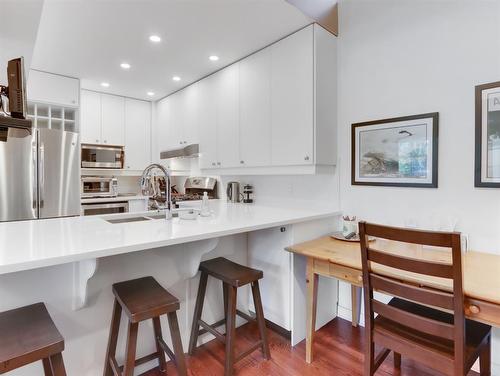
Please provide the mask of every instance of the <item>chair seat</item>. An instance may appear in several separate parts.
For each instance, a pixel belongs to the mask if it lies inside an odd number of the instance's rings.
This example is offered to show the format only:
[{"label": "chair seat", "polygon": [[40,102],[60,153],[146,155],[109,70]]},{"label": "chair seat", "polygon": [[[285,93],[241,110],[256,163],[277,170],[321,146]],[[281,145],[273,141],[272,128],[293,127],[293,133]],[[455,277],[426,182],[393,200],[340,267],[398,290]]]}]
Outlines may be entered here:
[{"label": "chair seat", "polygon": [[32,305],[23,307],[7,311],[0,313],[0,374],[23,366],[30,363],[47,358],[53,355],[60,353],[64,350],[64,340],[56,327],[43,303],[39,303]]},{"label": "chair seat", "polygon": [[139,322],[145,320],[178,310],[180,306],[178,299],[167,291],[152,277],[144,277],[136,279],[113,284],[113,292],[116,298],[124,310],[131,322]]},{"label": "chair seat", "polygon": [[[453,359],[454,353],[454,345],[453,341],[430,335],[400,324],[396,322],[381,316],[377,316],[375,320],[374,330],[375,334],[378,332],[393,338],[398,342],[416,344],[424,350],[427,349],[440,353],[444,358]],[[490,326],[471,320],[466,320],[466,345],[465,364],[471,364],[477,358],[479,346],[486,340],[491,330]],[[448,313],[398,298],[393,298],[388,304],[394,307],[421,316],[446,323],[453,324],[453,315]]]},{"label": "chair seat", "polygon": [[256,281],[263,278],[263,272],[259,270],[253,269],[233,262],[223,257],[220,257],[205,261],[200,264],[199,270],[208,274],[226,283],[235,287],[239,287]]}]

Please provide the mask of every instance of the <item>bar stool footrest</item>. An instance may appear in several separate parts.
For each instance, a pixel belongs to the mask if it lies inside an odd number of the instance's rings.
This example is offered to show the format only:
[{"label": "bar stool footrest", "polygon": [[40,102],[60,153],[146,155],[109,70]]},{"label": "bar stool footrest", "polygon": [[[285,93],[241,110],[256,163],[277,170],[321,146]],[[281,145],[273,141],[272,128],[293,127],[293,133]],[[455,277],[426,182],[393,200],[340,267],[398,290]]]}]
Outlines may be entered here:
[{"label": "bar stool footrest", "polygon": [[[152,360],[160,358],[159,357],[159,353],[157,352],[153,352],[155,353],[152,353],[142,357],[135,360],[135,366],[140,366],[138,365],[144,364]],[[112,369],[115,376],[121,376],[123,371],[124,366],[119,366],[115,358],[110,356],[109,360],[109,364],[110,364]]]},{"label": "bar stool footrest", "polygon": [[260,340],[255,343],[255,344],[251,346],[246,350],[240,354],[235,358],[235,363],[239,361],[258,349],[263,346],[263,342],[264,341]]},{"label": "bar stool footrest", "polygon": [[[200,319],[199,321],[198,319],[198,323],[205,331],[204,333],[208,332],[216,337],[216,339],[217,339],[223,343],[225,343],[226,342],[225,335],[224,335],[215,329],[217,327],[223,325],[214,326],[220,322],[218,322],[213,325],[209,325],[209,324]],[[224,322],[225,324],[225,319]]]}]

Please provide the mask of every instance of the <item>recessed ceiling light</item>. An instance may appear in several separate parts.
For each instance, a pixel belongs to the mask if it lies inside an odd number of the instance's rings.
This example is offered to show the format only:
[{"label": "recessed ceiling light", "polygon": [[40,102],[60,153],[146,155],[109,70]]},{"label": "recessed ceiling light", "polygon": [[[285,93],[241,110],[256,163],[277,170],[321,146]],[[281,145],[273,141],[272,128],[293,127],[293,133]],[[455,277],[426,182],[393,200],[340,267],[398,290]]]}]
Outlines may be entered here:
[{"label": "recessed ceiling light", "polygon": [[173,76],[172,79],[174,81],[179,81],[182,79],[178,76]]},{"label": "recessed ceiling light", "polygon": [[209,60],[214,61],[218,61],[219,59],[219,57],[215,55],[211,55],[210,57],[209,55]]},{"label": "recessed ceiling light", "polygon": [[150,41],[156,43],[160,42],[161,40],[161,38],[157,35],[151,35],[149,38]]},{"label": "recessed ceiling light", "polygon": [[124,62],[120,64],[121,68],[126,69],[130,69],[131,67],[132,66],[128,63]]},{"label": "recessed ceiling light", "polygon": [[108,87],[111,85],[107,82],[101,82],[101,86],[104,87]]},{"label": "recessed ceiling light", "polygon": [[150,96],[154,96],[156,94],[154,92],[150,91],[146,93],[148,94],[146,95]]}]

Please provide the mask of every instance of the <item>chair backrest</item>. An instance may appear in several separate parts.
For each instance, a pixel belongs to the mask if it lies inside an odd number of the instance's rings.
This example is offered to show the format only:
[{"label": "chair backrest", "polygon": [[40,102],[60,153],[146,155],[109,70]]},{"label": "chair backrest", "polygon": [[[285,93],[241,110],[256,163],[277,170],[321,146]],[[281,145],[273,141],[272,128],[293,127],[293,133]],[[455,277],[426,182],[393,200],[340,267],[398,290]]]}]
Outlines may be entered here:
[{"label": "chair backrest", "polygon": [[[455,359],[464,359],[465,339],[464,297],[462,283],[462,270],[460,233],[433,232],[384,226],[360,221],[359,225],[363,275],[363,284],[365,291],[365,325],[371,338],[373,327],[374,313],[429,335],[445,338],[454,341],[455,346]],[[370,246],[369,237],[389,240],[403,243],[401,249],[404,250],[404,244],[415,244],[424,246],[445,247],[451,249],[452,263],[447,263],[409,257],[401,252],[393,252],[379,248],[375,249]],[[452,311],[454,318],[453,323],[445,323],[405,311],[373,299],[373,289],[404,299],[425,305]],[[447,279],[453,281],[453,288],[452,292],[443,291],[419,285],[404,283],[399,279],[377,273],[372,270],[372,263],[382,265],[403,271]]]}]

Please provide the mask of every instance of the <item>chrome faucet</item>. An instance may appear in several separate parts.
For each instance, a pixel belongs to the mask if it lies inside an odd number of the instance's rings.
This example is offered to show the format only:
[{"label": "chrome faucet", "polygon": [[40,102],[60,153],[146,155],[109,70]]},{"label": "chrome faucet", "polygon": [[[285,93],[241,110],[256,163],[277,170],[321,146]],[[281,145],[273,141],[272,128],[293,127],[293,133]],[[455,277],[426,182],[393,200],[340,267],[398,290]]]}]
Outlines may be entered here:
[{"label": "chrome faucet", "polygon": [[[166,209],[166,219],[171,219],[172,217],[171,185],[171,177],[169,171],[165,167],[160,164],[153,163],[144,169],[141,179],[141,190],[143,195],[147,195],[151,197],[155,203],[157,209]],[[165,177],[166,186],[165,189],[165,201],[163,206],[158,202],[158,198],[161,198],[161,190],[159,185],[159,181],[156,179],[157,175],[152,175],[152,170],[159,169]],[[152,189],[152,192],[149,190]]]}]

